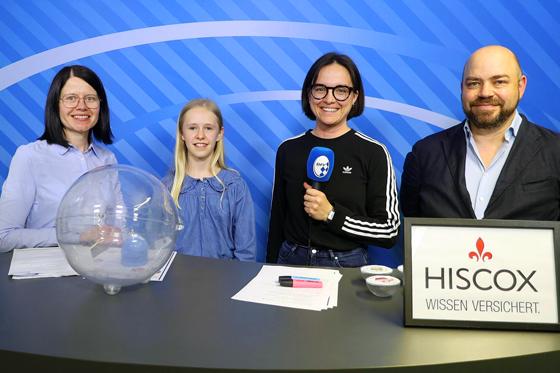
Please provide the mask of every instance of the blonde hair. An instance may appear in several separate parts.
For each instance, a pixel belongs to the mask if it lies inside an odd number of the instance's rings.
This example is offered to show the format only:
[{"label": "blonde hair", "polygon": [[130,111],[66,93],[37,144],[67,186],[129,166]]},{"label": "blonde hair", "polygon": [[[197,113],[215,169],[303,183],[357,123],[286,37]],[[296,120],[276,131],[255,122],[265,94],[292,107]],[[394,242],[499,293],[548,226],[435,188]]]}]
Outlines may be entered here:
[{"label": "blonde hair", "polygon": [[[175,151],[174,161],[175,171],[174,178],[171,190],[171,194],[177,207],[179,207],[179,195],[186,175],[186,171],[188,164],[188,151],[185,143],[182,139],[182,126],[184,118],[187,112],[193,108],[202,107],[213,113],[217,117],[218,121],[219,130],[223,129],[223,121],[221,111],[215,102],[209,99],[200,98],[189,101],[182,109],[177,120],[177,125]],[[223,183],[216,174],[222,169],[227,169],[225,162],[225,155],[223,141],[218,140],[215,147],[211,158],[210,169],[213,176],[217,178],[219,182]]]}]

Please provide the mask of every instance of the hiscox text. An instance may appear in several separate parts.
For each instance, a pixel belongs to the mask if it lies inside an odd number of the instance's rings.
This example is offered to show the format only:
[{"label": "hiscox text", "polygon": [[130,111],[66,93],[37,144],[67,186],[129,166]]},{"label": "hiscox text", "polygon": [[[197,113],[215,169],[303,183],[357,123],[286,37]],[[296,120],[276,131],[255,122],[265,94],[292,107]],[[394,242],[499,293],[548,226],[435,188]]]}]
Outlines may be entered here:
[{"label": "hiscox text", "polygon": [[501,291],[520,291],[524,289],[527,291],[539,292],[530,281],[535,274],[536,270],[526,273],[520,270],[501,269],[495,272],[489,269],[483,268],[472,272],[467,268],[445,268],[441,267],[439,271],[425,267],[425,289],[436,287],[443,289],[451,289],[468,290],[473,286],[479,290],[488,291],[493,289],[497,289]]}]

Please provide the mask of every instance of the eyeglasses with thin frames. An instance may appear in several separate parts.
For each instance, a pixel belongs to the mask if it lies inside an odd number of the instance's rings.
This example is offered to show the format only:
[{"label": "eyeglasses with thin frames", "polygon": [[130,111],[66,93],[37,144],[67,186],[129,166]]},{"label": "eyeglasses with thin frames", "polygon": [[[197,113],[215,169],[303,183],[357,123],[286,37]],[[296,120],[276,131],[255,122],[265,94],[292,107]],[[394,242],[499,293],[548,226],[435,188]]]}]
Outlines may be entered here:
[{"label": "eyeglasses with thin frames", "polygon": [[83,100],[86,107],[90,109],[94,109],[98,108],[100,104],[100,100],[97,95],[86,95],[82,97],[74,94],[70,94],[63,96],[59,99],[66,108],[74,108],[78,106],[80,100]]},{"label": "eyeglasses with thin frames", "polygon": [[350,95],[354,91],[353,87],[343,85],[339,85],[332,87],[327,86],[322,84],[316,84],[311,87],[311,93],[312,97],[318,100],[324,99],[328,94],[328,92],[332,90],[333,97],[338,101],[345,101]]}]

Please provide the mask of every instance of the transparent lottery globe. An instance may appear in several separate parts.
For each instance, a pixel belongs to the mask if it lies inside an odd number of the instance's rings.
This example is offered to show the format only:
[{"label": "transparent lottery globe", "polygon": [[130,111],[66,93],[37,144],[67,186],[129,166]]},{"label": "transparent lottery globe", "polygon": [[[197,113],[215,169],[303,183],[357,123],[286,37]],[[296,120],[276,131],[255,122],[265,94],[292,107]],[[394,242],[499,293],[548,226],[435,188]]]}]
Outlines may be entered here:
[{"label": "transparent lottery globe", "polygon": [[57,239],[64,252],[69,263],[76,272],[94,282],[103,285],[106,294],[117,294],[125,286],[148,281],[152,275],[160,269],[174,250],[177,230],[182,228],[171,196],[165,186],[151,174],[133,167],[121,165],[114,165],[96,168],[81,176],[70,188],[63,197],[57,213],[56,224]]}]

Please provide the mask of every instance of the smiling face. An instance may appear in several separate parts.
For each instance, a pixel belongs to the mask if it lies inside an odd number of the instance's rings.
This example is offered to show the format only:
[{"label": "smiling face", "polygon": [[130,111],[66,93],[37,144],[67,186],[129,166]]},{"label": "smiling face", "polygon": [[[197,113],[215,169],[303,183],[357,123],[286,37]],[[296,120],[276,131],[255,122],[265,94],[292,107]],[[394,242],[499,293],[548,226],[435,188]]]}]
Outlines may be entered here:
[{"label": "smiling face", "polygon": [[223,128],[220,128],[218,119],[216,115],[204,107],[194,107],[186,112],[181,127],[181,137],[187,148],[188,162],[199,161],[197,162],[206,161],[210,162],[213,153],[217,142],[221,140],[223,136]]},{"label": "smiling face", "polygon": [[60,99],[69,96],[75,96],[79,97],[79,101],[74,108],[69,108],[65,107],[62,101],[59,101],[59,116],[64,128],[64,135],[67,141],[71,143],[78,137],[83,138],[89,136],[89,132],[97,123],[99,116],[99,107],[92,109],[87,107],[84,101],[89,97],[97,97],[97,93],[94,88],[82,79],[72,76],[65,83],[61,90]]},{"label": "smiling face", "polygon": [[523,94],[526,86],[526,77],[522,74],[518,63],[513,53],[505,48],[497,46],[488,46],[480,49],[473,54],[465,66],[462,84],[462,101],[463,109],[471,125],[478,129],[487,131],[509,126],[514,117],[514,113]]},{"label": "smiling face", "polygon": [[[316,118],[316,128],[325,131],[331,131],[334,129],[344,130],[348,128],[347,119],[349,113],[358,96],[358,92],[353,91],[346,100],[340,101],[336,100],[333,94],[333,90],[329,89],[326,96],[322,99],[315,99],[310,93],[308,96],[310,107]],[[323,85],[328,87],[343,86],[353,87],[351,77],[346,68],[337,63],[324,66],[318,73],[317,78],[314,84]]]}]

